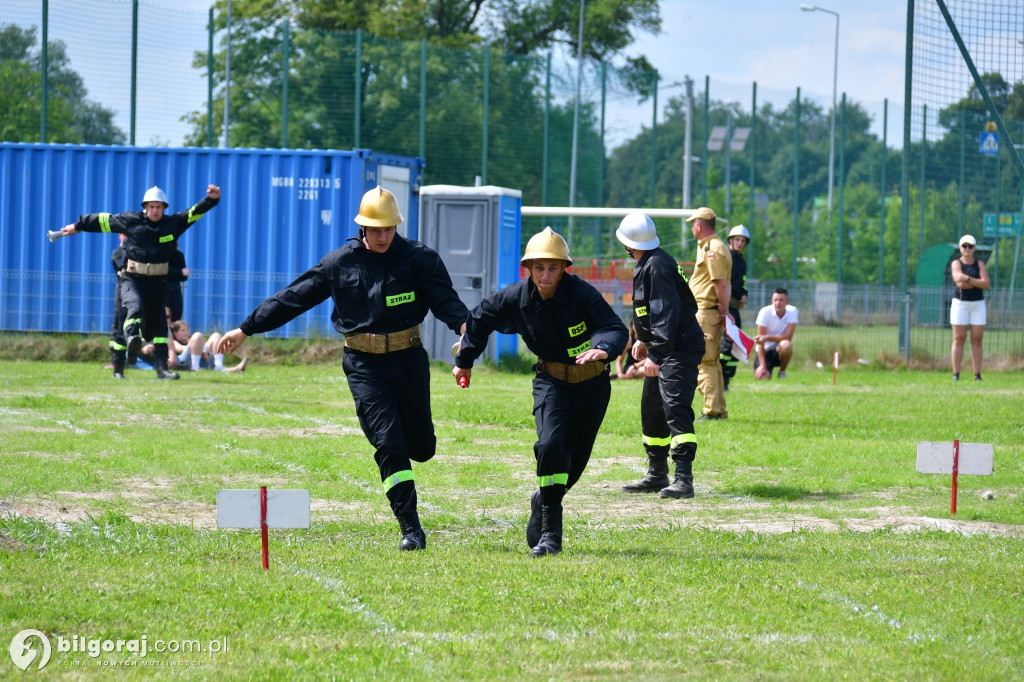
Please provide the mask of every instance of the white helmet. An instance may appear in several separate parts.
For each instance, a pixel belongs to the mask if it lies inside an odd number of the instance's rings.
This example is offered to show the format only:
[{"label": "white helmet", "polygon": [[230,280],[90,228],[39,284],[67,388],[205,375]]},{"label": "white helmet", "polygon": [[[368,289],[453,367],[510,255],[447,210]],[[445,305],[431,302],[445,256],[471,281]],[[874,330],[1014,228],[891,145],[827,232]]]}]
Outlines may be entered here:
[{"label": "white helmet", "polygon": [[732,228],[729,233],[728,239],[735,237],[741,237],[745,238],[749,243],[750,239],[750,235],[749,232],[745,226],[740,224]]},{"label": "white helmet", "polygon": [[157,186],[154,186],[146,191],[142,201],[142,206],[145,207],[145,204],[149,202],[162,202],[165,208],[169,206],[165,192]]},{"label": "white helmet", "polygon": [[636,211],[628,214],[623,218],[616,232],[616,238],[628,248],[643,250],[651,250],[657,248],[660,243],[653,220],[642,212]]}]

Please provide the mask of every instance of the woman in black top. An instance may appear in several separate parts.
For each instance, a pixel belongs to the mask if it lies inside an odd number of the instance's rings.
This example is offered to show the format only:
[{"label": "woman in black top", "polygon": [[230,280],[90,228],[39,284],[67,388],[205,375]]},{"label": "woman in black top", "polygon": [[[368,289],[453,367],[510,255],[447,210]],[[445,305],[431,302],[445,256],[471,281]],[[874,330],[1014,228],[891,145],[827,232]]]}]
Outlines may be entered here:
[{"label": "woman in black top", "polygon": [[970,234],[962,236],[959,245],[961,257],[951,263],[951,270],[956,292],[951,304],[950,319],[953,331],[953,338],[951,351],[954,382],[959,379],[968,327],[970,328],[971,356],[975,380],[981,382],[982,342],[986,320],[986,309],[983,291],[989,288],[990,282],[985,263],[975,258],[976,239]]}]

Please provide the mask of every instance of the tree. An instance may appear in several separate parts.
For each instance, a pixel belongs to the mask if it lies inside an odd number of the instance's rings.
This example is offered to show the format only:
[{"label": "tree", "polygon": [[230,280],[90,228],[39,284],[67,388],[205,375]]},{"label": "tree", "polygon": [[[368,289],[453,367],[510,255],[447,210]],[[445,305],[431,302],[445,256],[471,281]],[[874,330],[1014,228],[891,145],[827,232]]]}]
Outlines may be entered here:
[{"label": "tree", "polygon": [[[64,42],[48,43],[47,142],[99,144],[123,144],[127,136],[113,124],[113,111],[87,99],[87,91],[78,73],[71,69]],[[37,41],[35,28],[24,29],[12,24],[0,25],[0,87],[8,95],[0,99],[0,139],[25,142],[40,142],[41,82],[42,55],[34,47]]]}]

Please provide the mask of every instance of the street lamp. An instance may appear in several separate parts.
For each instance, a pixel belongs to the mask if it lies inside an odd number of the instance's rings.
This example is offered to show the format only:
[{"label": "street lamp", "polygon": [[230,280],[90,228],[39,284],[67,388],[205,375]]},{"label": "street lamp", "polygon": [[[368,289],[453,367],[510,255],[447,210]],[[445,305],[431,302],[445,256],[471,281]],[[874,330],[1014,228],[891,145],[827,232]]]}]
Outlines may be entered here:
[{"label": "street lamp", "polygon": [[804,4],[800,4],[800,9],[807,12],[819,11],[834,15],[836,20],[835,39],[834,69],[833,88],[833,104],[831,116],[831,133],[829,159],[828,200],[828,207],[829,217],[831,215],[833,188],[834,153],[837,80],[839,26],[840,15],[836,12],[820,7]]}]

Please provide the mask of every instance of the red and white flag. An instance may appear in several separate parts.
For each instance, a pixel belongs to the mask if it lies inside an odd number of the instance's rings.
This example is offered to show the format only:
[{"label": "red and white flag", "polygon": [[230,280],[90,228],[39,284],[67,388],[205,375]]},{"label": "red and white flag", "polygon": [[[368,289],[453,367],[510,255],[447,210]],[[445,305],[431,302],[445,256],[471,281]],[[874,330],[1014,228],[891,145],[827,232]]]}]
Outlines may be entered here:
[{"label": "red and white flag", "polygon": [[737,359],[747,364],[749,363],[749,356],[752,351],[755,344],[754,340],[746,334],[743,330],[736,326],[732,319],[726,316],[726,334],[733,342],[731,353]]}]

